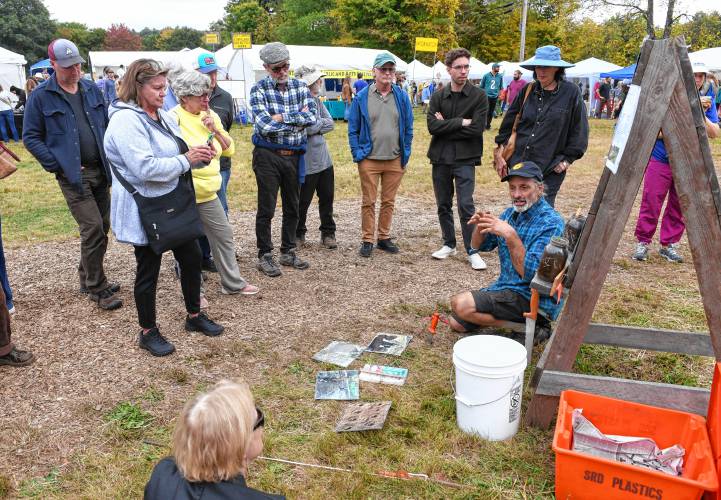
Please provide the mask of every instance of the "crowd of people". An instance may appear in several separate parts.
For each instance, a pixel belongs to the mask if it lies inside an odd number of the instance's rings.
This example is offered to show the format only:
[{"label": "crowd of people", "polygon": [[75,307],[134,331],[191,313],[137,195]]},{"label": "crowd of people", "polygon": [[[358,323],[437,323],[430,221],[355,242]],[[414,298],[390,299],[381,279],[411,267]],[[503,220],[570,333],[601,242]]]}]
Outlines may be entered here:
[{"label": "crowd of people", "polygon": [[[130,64],[121,77],[107,67],[100,84],[82,78],[82,58],[75,43],[60,38],[50,44],[49,54],[54,73],[39,86],[26,89],[23,143],[45,170],[54,175],[80,231],[79,289],[103,310],[121,309],[120,285],[106,277],[104,262],[111,228],[117,241],[133,246],[136,263],[134,294],[139,326],[138,345],[155,356],[171,355],[176,348],[161,334],[157,321],[157,286],[163,251],[173,251],[186,311],[184,329],[215,338],[225,330],[205,313],[203,270],[219,273],[221,294],[254,295],[260,290],[243,277],[228,216],[227,190],[235,144],[229,131],[233,122],[233,100],[217,83],[218,67],[212,54],[201,54],[193,71],[143,58]],[[453,208],[454,193],[466,257],[473,271],[487,269],[480,252],[499,251],[499,277],[491,286],[451,296],[451,328],[462,333],[522,320],[530,305],[530,284],[547,243],[564,230],[564,222],[553,204],[570,167],[585,154],[590,127],[580,87],[564,79],[569,66],[556,46],[544,46],[520,66],[533,72],[533,81],[524,82],[519,71],[504,90],[498,64],[476,85],[469,80],[471,54],[464,48],[449,49],[444,58],[450,81],[427,96],[426,126],[431,138],[428,150],[442,244],[430,257],[442,260],[458,253]],[[290,54],[284,43],[267,43],[259,54],[268,75],[252,86],[249,99],[253,117],[252,168],[257,184],[256,238],[258,270],[269,277],[282,277],[283,267],[305,270],[312,265],[297,252],[307,237],[307,216],[313,197],[318,197],[320,243],[330,251],[338,247],[334,215],[334,162],[324,137],[336,126],[319,98],[323,72],[316,67],[300,66],[290,77]],[[357,164],[362,196],[359,256],[370,259],[375,249],[394,255],[402,251],[391,235],[396,195],[409,164],[413,140],[413,99],[391,53],[381,52],[373,61],[373,81],[345,79],[341,95],[347,106],[348,141],[353,160]],[[195,499],[199,487],[221,496],[248,488],[243,480],[248,463],[261,453],[263,417],[245,384],[225,380],[187,405],[176,427],[172,457],[157,464],[146,490],[146,498],[165,498],[170,491]],[[663,141],[660,136],[646,172],[634,259],[645,260],[664,198],[670,196],[661,231],[662,256],[680,262],[674,246],[684,230]],[[494,141],[493,164],[501,182],[508,184],[510,205],[498,215],[474,206],[475,169],[482,161],[483,139],[503,90],[503,99],[508,105]],[[0,300],[0,364],[25,367],[35,359],[30,352],[14,347],[10,337],[11,291],[4,272]],[[719,135],[715,101],[718,91],[704,67],[693,66],[710,137]],[[183,218],[184,231],[168,232],[150,220],[151,208],[158,206]],[[282,200],[280,248],[276,256],[271,228],[279,192]],[[539,306],[553,321],[562,305],[545,296]],[[536,340],[548,338],[549,326],[540,320]],[[191,444],[204,442],[204,451]]]}]

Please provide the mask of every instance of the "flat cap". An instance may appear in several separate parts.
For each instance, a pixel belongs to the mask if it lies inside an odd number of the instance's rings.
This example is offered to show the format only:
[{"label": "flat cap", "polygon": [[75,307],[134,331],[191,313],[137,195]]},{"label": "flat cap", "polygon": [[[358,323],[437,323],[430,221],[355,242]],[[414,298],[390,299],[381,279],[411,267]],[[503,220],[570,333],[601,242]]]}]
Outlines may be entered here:
[{"label": "flat cap", "polygon": [[280,42],[272,42],[267,44],[260,50],[259,55],[262,61],[266,64],[272,65],[284,61],[291,59],[286,45]]}]

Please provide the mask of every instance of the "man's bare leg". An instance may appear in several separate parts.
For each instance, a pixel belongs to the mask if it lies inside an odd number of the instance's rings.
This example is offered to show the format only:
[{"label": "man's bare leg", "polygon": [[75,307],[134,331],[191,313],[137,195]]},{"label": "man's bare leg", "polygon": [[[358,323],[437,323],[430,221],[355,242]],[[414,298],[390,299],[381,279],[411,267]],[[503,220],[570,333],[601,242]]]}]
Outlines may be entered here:
[{"label": "man's bare leg", "polygon": [[[463,292],[451,297],[451,308],[453,313],[461,319],[479,326],[480,327],[503,327],[505,322],[497,319],[490,314],[477,312],[475,302],[471,292]],[[449,317],[449,326],[455,331],[462,333],[467,332],[466,328],[452,317]]]}]

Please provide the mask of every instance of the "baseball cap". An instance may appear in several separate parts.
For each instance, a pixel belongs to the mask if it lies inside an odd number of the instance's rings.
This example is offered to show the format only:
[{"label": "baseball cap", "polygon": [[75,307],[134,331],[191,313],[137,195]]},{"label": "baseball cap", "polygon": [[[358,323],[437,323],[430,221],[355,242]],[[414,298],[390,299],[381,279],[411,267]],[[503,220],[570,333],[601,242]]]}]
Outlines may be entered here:
[{"label": "baseball cap", "polygon": [[204,74],[210,73],[218,70],[218,68],[215,57],[212,53],[203,53],[198,56],[196,65],[195,69]]},{"label": "baseball cap", "polygon": [[543,182],[543,175],[541,170],[537,164],[531,161],[525,161],[516,164],[510,168],[507,175],[501,179],[502,182],[506,182],[512,177],[517,176],[515,177],[533,178],[540,182]]},{"label": "baseball cap", "polygon": [[66,39],[56,39],[49,44],[48,49],[49,58],[63,68],[67,68],[76,64],[86,62],[80,55],[77,46],[72,42]]},{"label": "baseball cap", "polygon": [[373,64],[373,68],[381,68],[384,64],[389,63],[396,65],[396,61],[393,55],[387,52],[380,52],[376,57]]},{"label": "baseball cap", "polygon": [[706,64],[702,62],[694,62],[692,65],[692,72],[695,73],[703,73],[708,74],[709,72],[708,68]]},{"label": "baseball cap", "polygon": [[492,65],[492,69],[496,69],[500,68],[500,64],[498,63],[493,63]]},{"label": "baseball cap", "polygon": [[301,80],[307,85],[309,86],[316,82],[317,80],[326,76],[323,72],[318,69],[314,67],[301,66],[295,69],[295,76]]}]

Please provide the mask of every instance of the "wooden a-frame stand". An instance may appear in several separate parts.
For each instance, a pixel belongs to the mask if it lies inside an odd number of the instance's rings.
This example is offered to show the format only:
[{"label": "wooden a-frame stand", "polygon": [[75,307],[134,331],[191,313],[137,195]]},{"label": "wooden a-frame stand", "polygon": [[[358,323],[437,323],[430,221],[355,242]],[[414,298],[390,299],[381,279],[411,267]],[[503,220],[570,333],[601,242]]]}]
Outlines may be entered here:
[{"label": "wooden a-frame stand", "polygon": [[[629,138],[615,174],[605,168],[590,208],[585,226],[566,279],[566,287],[570,286],[565,307],[552,336],[541,357],[530,383],[533,394],[526,415],[527,424],[547,428],[555,416],[560,392],[565,389],[575,389],[622,399],[706,415],[710,391],[698,388],[569,373],[582,343],[601,344],[640,349],[708,356],[721,360],[721,196],[704,124],[704,118],[684,39],[678,38],[644,41],[633,82],[642,88]],[[660,129],[669,155],[676,190],[680,199],[710,335],[589,323],[643,178],[646,165]]]}]

